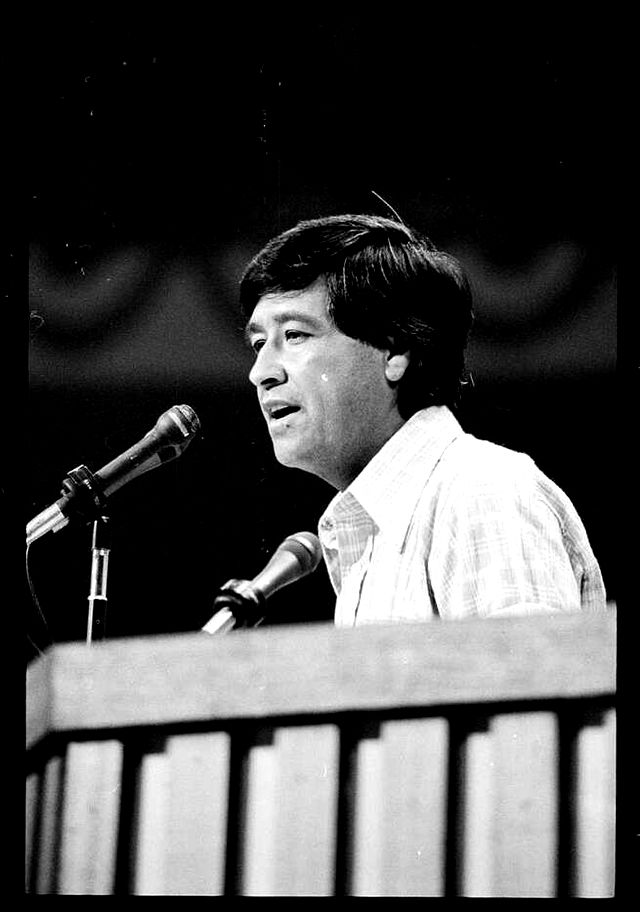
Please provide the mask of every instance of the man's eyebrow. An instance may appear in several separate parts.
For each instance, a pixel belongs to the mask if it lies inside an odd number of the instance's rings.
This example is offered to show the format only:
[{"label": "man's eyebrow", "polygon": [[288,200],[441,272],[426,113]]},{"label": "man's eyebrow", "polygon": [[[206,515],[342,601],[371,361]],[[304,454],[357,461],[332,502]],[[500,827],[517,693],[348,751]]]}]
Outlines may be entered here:
[{"label": "man's eyebrow", "polygon": [[[313,329],[321,329],[323,324],[320,320],[307,314],[303,311],[291,310],[277,312],[270,319],[280,325],[290,321],[302,323]],[[244,335],[247,342],[251,336],[264,331],[263,325],[258,321],[254,321],[250,320],[245,326]]]}]

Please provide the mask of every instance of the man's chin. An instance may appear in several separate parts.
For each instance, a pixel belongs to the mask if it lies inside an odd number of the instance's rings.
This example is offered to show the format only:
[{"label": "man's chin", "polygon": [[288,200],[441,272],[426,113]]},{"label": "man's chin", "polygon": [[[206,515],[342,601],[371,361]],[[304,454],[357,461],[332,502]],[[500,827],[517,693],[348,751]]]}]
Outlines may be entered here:
[{"label": "man's chin", "polygon": [[276,441],[274,444],[274,454],[277,461],[282,465],[288,468],[297,469],[315,474],[315,465],[317,461],[312,454],[302,452],[293,447],[289,447],[285,445],[279,445]]},{"label": "man's chin", "polygon": [[307,464],[305,460],[302,460],[294,454],[283,450],[274,449],[274,453],[277,461],[284,467],[298,469],[306,469]]},{"label": "man's chin", "polygon": [[275,450],[275,455],[278,462],[285,467],[291,469],[295,469],[312,475],[320,479],[335,488],[340,487],[333,478],[335,477],[331,472],[325,471],[323,464],[319,461],[317,451],[306,458],[304,458],[299,454]]}]

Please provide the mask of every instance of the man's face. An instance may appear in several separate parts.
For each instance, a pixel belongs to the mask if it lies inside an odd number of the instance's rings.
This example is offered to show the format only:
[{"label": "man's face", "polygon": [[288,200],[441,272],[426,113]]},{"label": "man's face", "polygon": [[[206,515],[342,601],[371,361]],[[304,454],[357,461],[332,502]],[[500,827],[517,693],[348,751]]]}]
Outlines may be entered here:
[{"label": "man's face", "polygon": [[256,388],[278,461],[284,465],[310,471],[340,489],[347,486],[378,450],[403,422],[397,411],[395,392],[386,377],[389,354],[344,335],[330,322],[326,307],[327,297],[324,283],[319,281],[303,291],[269,294],[260,299],[247,326],[247,336],[257,358],[249,376]]}]

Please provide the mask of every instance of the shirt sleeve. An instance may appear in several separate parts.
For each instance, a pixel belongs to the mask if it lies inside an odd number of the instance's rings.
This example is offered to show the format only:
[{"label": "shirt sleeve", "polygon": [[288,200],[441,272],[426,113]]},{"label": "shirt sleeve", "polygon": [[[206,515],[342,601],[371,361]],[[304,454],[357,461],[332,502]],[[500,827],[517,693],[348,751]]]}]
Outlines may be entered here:
[{"label": "shirt sleeve", "polygon": [[567,546],[561,517],[534,476],[507,472],[504,477],[474,478],[471,483],[459,483],[453,486],[437,515],[431,552],[427,560],[427,570],[438,613],[444,618],[483,617],[578,611],[581,606],[581,569],[579,560]]}]

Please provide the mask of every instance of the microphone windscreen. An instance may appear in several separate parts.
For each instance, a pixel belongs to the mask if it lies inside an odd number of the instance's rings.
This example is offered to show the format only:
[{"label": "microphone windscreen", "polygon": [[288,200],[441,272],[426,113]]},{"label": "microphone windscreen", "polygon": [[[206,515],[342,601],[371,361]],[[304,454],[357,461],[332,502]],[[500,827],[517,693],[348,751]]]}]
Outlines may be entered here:
[{"label": "microphone windscreen", "polygon": [[295,555],[302,567],[305,575],[312,572],[316,569],[322,558],[322,550],[318,537],[312,533],[308,532],[300,532],[286,538],[280,547],[280,549],[288,550]]}]

